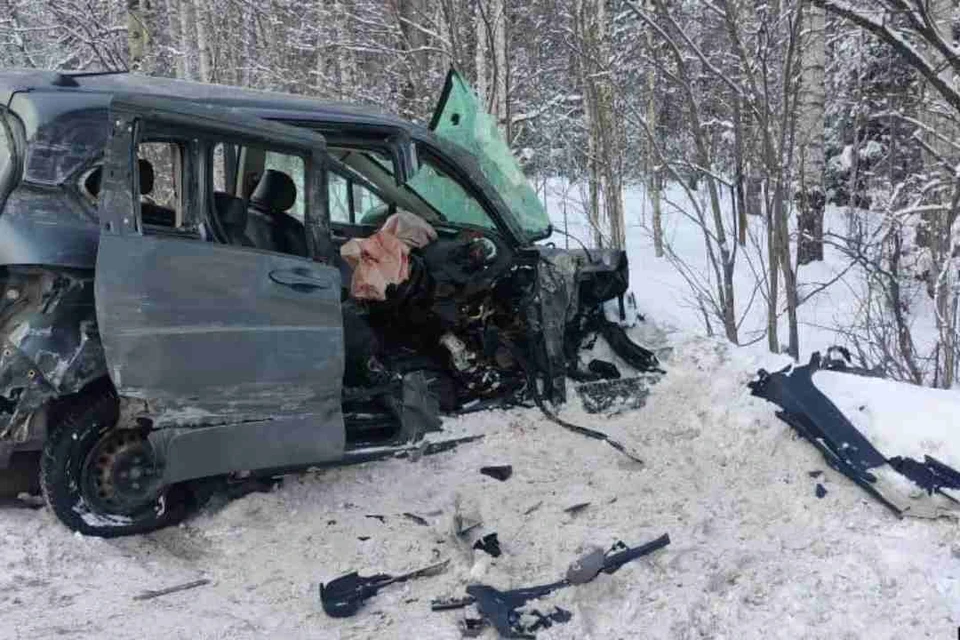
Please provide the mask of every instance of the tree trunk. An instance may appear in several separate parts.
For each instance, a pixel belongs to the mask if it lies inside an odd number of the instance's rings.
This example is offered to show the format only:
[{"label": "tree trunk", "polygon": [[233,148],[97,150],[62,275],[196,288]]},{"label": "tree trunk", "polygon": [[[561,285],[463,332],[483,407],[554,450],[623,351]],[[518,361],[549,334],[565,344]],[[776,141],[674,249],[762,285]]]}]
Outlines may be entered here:
[{"label": "tree trunk", "polygon": [[141,72],[146,70],[147,58],[152,39],[148,26],[152,24],[151,8],[147,0],[127,0],[127,37],[129,61],[128,66],[131,71]]},{"label": "tree trunk", "polygon": [[[616,118],[616,92],[606,64],[611,57],[605,0],[575,0],[575,32],[577,37],[579,78],[583,91],[588,153],[587,159],[590,187],[591,221],[598,246],[603,246],[604,230],[610,246],[622,250],[625,246],[625,228],[622,192],[622,167],[623,129]],[[602,216],[600,207],[602,197]]]},{"label": "tree trunk", "polygon": [[257,49],[256,16],[255,10],[252,4],[245,4],[242,11],[242,55],[240,75],[240,82],[242,86],[248,87],[252,85],[253,80],[252,71],[252,67]]},{"label": "tree trunk", "polygon": [[490,0],[489,5],[490,18],[493,26],[493,57],[496,62],[495,69],[494,102],[495,107],[493,113],[500,124],[502,133],[509,144],[511,140],[508,103],[509,78],[507,27],[507,18],[504,0]]},{"label": "tree trunk", "polygon": [[177,43],[178,41],[179,55],[177,65],[177,73],[179,78],[188,80],[194,78],[192,60],[193,56],[192,45],[194,41],[193,34],[193,29],[190,18],[191,4],[192,0],[176,0],[177,6],[177,15],[179,27]]},{"label": "tree trunk", "polygon": [[825,14],[824,9],[811,5],[800,4],[804,26],[800,51],[802,70],[799,115],[800,186],[798,220],[798,238],[797,261],[802,265],[823,259],[823,222],[825,203],[824,174],[825,88],[824,68],[825,62]]},{"label": "tree trunk", "polygon": [[738,243],[742,246],[746,246],[747,230],[748,224],[744,188],[744,123],[742,115],[741,102],[740,97],[733,97],[734,115],[734,140],[735,169],[734,200],[737,212],[738,228]]},{"label": "tree trunk", "polygon": [[780,262],[779,258],[778,227],[780,216],[774,212],[775,202],[780,201],[779,189],[776,189],[772,199],[769,195],[766,199],[767,259],[768,287],[767,296],[767,327],[768,349],[773,353],[780,353],[780,347],[778,333],[779,271]]},{"label": "tree trunk", "polygon": [[[664,257],[662,222],[661,184],[661,176],[657,167],[658,163],[651,144],[648,147],[647,169],[648,175],[648,190],[652,208],[652,220],[654,248],[656,257]],[[651,64],[647,70],[647,121],[651,132],[658,139],[657,109],[656,96],[656,68]],[[649,53],[653,51],[653,36],[651,28],[646,29],[646,42]]]},{"label": "tree trunk", "polygon": [[213,78],[212,65],[209,43],[209,34],[207,22],[206,8],[202,0],[192,0],[192,6],[195,25],[196,45],[199,60],[198,79],[202,82],[211,82]]},{"label": "tree trunk", "polygon": [[400,108],[401,114],[407,117],[414,117],[419,115],[418,106],[422,97],[420,75],[427,71],[428,59],[423,49],[427,44],[426,35],[417,26],[421,19],[423,0],[396,0],[396,12],[398,25],[403,41],[403,46],[407,60],[405,77],[401,80],[400,101]]},{"label": "tree trunk", "polygon": [[478,0],[475,8],[474,23],[474,29],[476,44],[474,60],[475,84],[477,94],[489,102],[489,86],[487,57],[489,49],[489,40],[486,19],[486,10],[483,5],[483,0]]}]

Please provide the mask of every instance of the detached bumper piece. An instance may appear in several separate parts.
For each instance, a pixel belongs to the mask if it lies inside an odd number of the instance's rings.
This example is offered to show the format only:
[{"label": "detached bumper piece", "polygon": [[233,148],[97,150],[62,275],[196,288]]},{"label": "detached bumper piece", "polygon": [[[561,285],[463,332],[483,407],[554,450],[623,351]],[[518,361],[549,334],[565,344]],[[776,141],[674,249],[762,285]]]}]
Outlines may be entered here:
[{"label": "detached bumper piece", "polygon": [[[960,500],[950,494],[951,490],[960,489],[960,473],[928,456],[922,462],[900,457],[886,458],[814,384],[812,377],[819,369],[845,370],[830,363],[822,363],[820,353],[814,353],[808,365],[789,367],[771,374],[761,368],[756,379],[748,384],[752,395],[765,399],[782,408],[775,415],[789,425],[821,452],[828,465],[849,478],[900,517],[936,518],[960,516]],[[848,369],[849,375],[859,375]]]},{"label": "detached bumper piece", "polygon": [[605,553],[601,550],[595,550],[571,564],[565,578],[548,584],[502,591],[487,585],[475,584],[466,587],[467,597],[450,600],[437,599],[430,604],[433,611],[442,611],[475,606],[480,618],[466,618],[461,627],[464,636],[475,637],[481,634],[486,626],[492,626],[501,638],[524,639],[534,639],[537,631],[551,627],[554,623],[564,623],[572,619],[572,613],[562,608],[544,604],[545,613],[530,607],[528,603],[547,596],[560,589],[590,582],[601,573],[613,574],[627,563],[650,554],[669,545],[670,539],[667,533],[652,541],[635,547],[629,547],[621,542]]}]

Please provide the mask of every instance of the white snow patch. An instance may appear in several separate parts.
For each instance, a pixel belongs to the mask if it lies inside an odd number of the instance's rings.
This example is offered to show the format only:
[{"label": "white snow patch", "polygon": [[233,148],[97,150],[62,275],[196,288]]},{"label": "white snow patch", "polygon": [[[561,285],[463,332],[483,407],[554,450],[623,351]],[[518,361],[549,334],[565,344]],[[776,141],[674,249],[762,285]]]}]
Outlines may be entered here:
[{"label": "white snow patch", "polygon": [[829,371],[818,371],[813,376],[814,383],[885,457],[904,456],[921,461],[926,453],[955,468],[960,469],[960,392],[925,388],[887,380]]}]

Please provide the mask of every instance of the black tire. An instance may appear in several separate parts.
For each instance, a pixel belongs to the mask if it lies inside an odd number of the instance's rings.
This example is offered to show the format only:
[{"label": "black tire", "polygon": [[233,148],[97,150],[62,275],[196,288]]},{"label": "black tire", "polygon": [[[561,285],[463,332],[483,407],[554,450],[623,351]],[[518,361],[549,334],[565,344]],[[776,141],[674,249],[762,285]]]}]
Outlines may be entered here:
[{"label": "black tire", "polygon": [[81,534],[108,538],[148,532],[179,523],[188,513],[191,507],[188,492],[181,486],[166,487],[149,504],[128,514],[121,515],[99,510],[85,496],[83,477],[90,453],[104,437],[114,431],[118,418],[118,399],[112,388],[106,389],[101,388],[88,392],[85,402],[74,405],[74,410],[65,412],[58,428],[49,435],[44,447],[40,468],[40,486],[47,504],[62,523]]}]

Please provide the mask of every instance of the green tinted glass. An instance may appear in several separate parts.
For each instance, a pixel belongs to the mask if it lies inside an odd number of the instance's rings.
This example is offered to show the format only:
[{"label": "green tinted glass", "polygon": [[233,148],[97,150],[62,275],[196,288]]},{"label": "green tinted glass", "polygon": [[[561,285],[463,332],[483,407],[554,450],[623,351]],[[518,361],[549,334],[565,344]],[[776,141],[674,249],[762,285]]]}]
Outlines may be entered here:
[{"label": "green tinted glass", "polygon": [[449,222],[495,229],[496,225],[489,217],[479,202],[474,198],[457,182],[428,161],[422,161],[421,166],[416,174],[405,186],[417,194]]},{"label": "green tinted glass", "polygon": [[532,237],[539,237],[545,234],[550,224],[547,213],[542,203],[522,172],[520,166],[500,132],[495,118],[487,113],[474,91],[456,72],[450,72],[445,93],[445,99],[431,126],[438,135],[465,148],[476,158],[484,175],[497,191],[525,233]]}]

